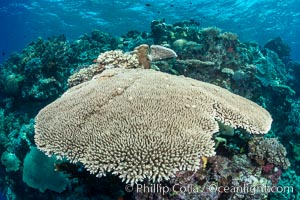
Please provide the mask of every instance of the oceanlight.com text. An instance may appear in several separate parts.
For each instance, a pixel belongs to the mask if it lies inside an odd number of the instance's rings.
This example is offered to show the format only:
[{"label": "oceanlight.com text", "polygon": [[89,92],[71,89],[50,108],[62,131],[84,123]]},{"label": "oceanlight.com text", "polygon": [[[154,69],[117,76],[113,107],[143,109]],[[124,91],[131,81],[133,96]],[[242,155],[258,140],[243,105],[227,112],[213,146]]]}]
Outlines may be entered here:
[{"label": "oceanlight.com text", "polygon": [[249,185],[246,184],[242,186],[219,186],[216,184],[209,184],[203,187],[190,185],[188,186],[182,186],[178,184],[176,184],[171,187],[160,184],[138,184],[134,185],[126,185],[124,189],[128,192],[136,191],[138,193],[160,193],[163,195],[173,192],[180,192],[194,194],[201,193],[204,191],[209,191],[215,193],[247,193],[251,195],[253,195],[261,193],[293,193],[294,189],[292,186],[276,186],[256,185],[254,186],[249,184]]}]

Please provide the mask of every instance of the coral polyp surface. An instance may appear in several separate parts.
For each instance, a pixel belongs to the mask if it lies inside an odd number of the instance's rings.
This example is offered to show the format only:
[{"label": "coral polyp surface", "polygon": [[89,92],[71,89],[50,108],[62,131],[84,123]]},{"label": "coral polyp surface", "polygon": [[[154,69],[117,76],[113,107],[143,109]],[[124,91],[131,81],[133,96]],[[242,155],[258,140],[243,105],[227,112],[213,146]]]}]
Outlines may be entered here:
[{"label": "coral polyp surface", "polygon": [[126,69],[117,68],[106,70],[91,80],[70,88],[63,96],[40,111],[36,118],[35,135],[35,141],[39,148],[49,155],[54,154],[65,157],[74,162],[80,161],[91,173],[102,176],[111,171],[132,184],[145,179],[156,181],[167,180],[180,170],[188,170],[195,171],[199,169],[201,156],[209,157],[214,155],[214,143],[211,139],[213,133],[218,132],[218,125],[217,120],[235,128],[243,128],[252,133],[266,133],[270,128],[272,118],[266,110],[252,102],[217,86],[187,78],[174,76],[152,70],[140,69]]}]

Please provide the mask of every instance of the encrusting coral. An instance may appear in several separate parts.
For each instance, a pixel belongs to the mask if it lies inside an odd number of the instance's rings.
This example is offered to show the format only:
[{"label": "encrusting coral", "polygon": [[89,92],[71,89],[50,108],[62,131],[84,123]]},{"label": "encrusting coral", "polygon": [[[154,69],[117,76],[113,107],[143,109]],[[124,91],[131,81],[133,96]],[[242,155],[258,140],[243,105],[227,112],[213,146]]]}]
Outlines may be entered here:
[{"label": "encrusting coral", "polygon": [[188,170],[195,171],[200,168],[202,156],[210,157],[214,155],[214,143],[212,139],[212,134],[218,131],[218,121],[235,128],[241,127],[252,133],[265,133],[269,131],[272,121],[270,114],[263,108],[252,102],[217,86],[187,78],[170,75],[152,70],[140,69],[130,69],[115,68],[106,70],[91,80],[70,88],[58,99],[41,110],[36,118],[35,133],[35,141],[39,149],[49,155],[53,154],[67,158],[73,162],[81,162],[92,173],[100,177],[109,172],[116,174],[125,181],[132,184],[147,179],[154,181],[167,180],[181,170]]}]

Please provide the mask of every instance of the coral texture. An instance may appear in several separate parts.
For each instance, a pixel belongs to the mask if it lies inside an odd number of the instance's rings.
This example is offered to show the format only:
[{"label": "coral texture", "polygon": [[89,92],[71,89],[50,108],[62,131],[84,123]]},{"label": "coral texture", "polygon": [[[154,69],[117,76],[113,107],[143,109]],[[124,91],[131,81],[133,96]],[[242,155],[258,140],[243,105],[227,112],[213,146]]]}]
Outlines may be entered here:
[{"label": "coral texture", "polygon": [[73,87],[66,92],[63,96],[40,111],[36,118],[35,135],[35,141],[38,147],[48,155],[55,154],[66,157],[73,162],[81,161],[90,172],[101,176],[108,172],[112,171],[128,182],[133,183],[147,178],[154,181],[167,180],[180,170],[199,170],[201,156],[214,156],[214,143],[211,139],[213,133],[218,131],[218,120],[235,128],[240,127],[252,133],[266,133],[270,128],[272,119],[268,112],[254,103],[217,86],[187,78],[174,76],[152,70],[138,69],[126,69],[116,68],[106,70],[89,81]]},{"label": "coral texture", "polygon": [[172,49],[164,47],[165,46],[157,45],[151,45],[150,49],[151,49],[150,59],[153,61],[157,61],[169,58],[176,58],[177,56],[177,55]]},{"label": "coral texture", "polygon": [[270,163],[274,164],[279,167],[286,169],[290,166],[290,163],[286,156],[287,153],[286,150],[282,144],[280,144],[277,138],[267,138],[262,140],[254,139],[249,142],[249,156],[254,159],[257,163],[261,165],[265,165],[266,163]]},{"label": "coral texture", "polygon": [[149,53],[149,45],[145,44],[141,44],[143,45],[140,45],[136,47],[135,48],[133,52],[134,53],[136,54],[139,62],[140,66],[143,66],[143,68],[148,69],[150,69],[151,65],[151,62],[148,55]]},{"label": "coral texture", "polygon": [[91,80],[93,76],[102,72],[106,68],[123,68],[127,69],[132,68],[139,68],[150,69],[151,65],[151,61],[155,61],[160,60],[177,57],[176,53],[171,49],[158,45],[151,45],[151,52],[149,56],[149,45],[143,44],[136,47],[133,51],[128,53],[124,53],[120,50],[113,50],[105,52],[100,54],[96,60],[97,64],[90,65],[90,66],[82,69],[78,72],[69,77],[68,84],[69,88],[79,84],[86,81]]},{"label": "coral texture", "polygon": [[33,147],[24,159],[23,174],[22,173],[23,181],[29,186],[38,189],[42,192],[48,189],[59,193],[65,190],[67,186],[67,182],[66,175],[61,172],[56,172],[54,169],[55,158],[50,158],[45,155],[35,147]]},{"label": "coral texture", "polygon": [[116,68],[139,68],[139,62],[137,56],[134,54],[132,55],[128,53],[124,53],[120,50],[111,50],[113,51],[108,51],[100,54],[96,60],[100,65],[109,66]]},{"label": "coral texture", "polygon": [[69,88],[79,84],[86,81],[91,80],[93,76],[97,75],[95,74],[100,74],[101,72],[105,70],[104,66],[96,64],[93,64],[88,67],[80,69],[79,71],[71,75],[68,79],[68,86]]},{"label": "coral texture", "polygon": [[120,50],[111,50],[113,51],[108,51],[100,54],[96,60],[97,64],[90,65],[89,67],[83,68],[79,71],[70,76],[68,80],[68,86],[69,88],[79,84],[86,81],[91,80],[94,75],[99,74],[106,68],[140,68],[141,66],[138,59],[138,54],[134,54],[124,53]]},{"label": "coral texture", "polygon": [[11,171],[15,171],[19,170],[20,161],[17,156],[13,153],[5,151],[2,155],[1,158],[1,162],[4,166],[5,164],[6,170],[7,172]]}]

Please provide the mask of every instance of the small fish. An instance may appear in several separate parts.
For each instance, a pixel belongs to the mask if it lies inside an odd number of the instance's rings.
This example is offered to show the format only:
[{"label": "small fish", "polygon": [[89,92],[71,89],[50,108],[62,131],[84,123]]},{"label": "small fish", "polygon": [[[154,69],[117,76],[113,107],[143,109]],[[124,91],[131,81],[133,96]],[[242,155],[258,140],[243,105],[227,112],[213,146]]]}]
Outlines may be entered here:
[{"label": "small fish", "polygon": [[148,3],[146,3],[146,4],[144,5],[148,7],[152,5]]},{"label": "small fish", "polygon": [[2,52],[2,56],[5,56],[7,54],[4,52]]}]

